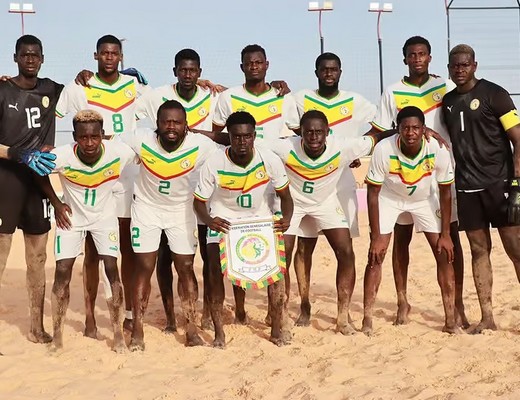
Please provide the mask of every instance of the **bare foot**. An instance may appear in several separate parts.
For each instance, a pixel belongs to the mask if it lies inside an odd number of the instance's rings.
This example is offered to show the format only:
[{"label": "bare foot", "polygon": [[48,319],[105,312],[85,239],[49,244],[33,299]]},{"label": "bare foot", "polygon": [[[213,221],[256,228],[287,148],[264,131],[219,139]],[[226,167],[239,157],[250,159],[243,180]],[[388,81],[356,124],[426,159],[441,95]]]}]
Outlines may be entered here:
[{"label": "bare foot", "polygon": [[310,314],[307,314],[301,313],[295,323],[296,326],[300,326],[305,327],[310,325]]},{"label": "bare foot", "polygon": [[481,321],[478,325],[468,331],[468,333],[473,334],[480,334],[485,330],[487,329],[495,331],[497,330],[496,323],[495,325],[494,321],[488,322]]},{"label": "bare foot", "polygon": [[244,325],[248,325],[249,323],[249,319],[247,315],[248,314],[244,312],[243,314],[235,314],[235,318],[234,323],[237,324]]},{"label": "bare foot", "polygon": [[144,340],[140,339],[136,339],[132,338],[128,347],[130,351],[134,352],[137,351],[144,351],[145,349],[145,345]]},{"label": "bare foot", "polygon": [[123,338],[119,339],[118,340],[114,339],[114,344],[112,350],[118,354],[122,354],[126,353],[127,349],[126,345]]},{"label": "bare foot", "polygon": [[350,324],[348,323],[346,324],[341,326],[337,326],[336,329],[336,331],[346,336],[354,335],[356,332],[355,328]]},{"label": "bare foot", "polygon": [[456,309],[455,312],[456,324],[464,329],[468,329],[470,326],[465,314],[464,308],[460,309]]},{"label": "bare foot", "polygon": [[51,351],[55,352],[56,351],[63,348],[63,342],[62,337],[54,337],[51,344]]},{"label": "bare foot", "polygon": [[370,318],[366,318],[366,316],[363,320],[362,325],[362,327],[361,331],[367,336],[372,336],[373,332],[372,323],[372,319]]},{"label": "bare foot", "polygon": [[291,344],[290,343],[290,339],[289,339],[282,333],[283,334],[279,337],[276,337],[270,336],[269,341],[273,343],[279,347],[287,345]]},{"label": "bare foot", "polygon": [[49,343],[53,341],[53,339],[51,335],[42,330],[43,331],[30,331],[27,337],[29,341],[36,343]]},{"label": "bare foot", "polygon": [[214,340],[212,345],[214,348],[223,349],[225,348],[225,339],[224,337],[220,338],[217,338],[217,336]]},{"label": "bare foot", "polygon": [[213,331],[214,329],[213,321],[212,321],[211,317],[206,317],[208,318],[203,317],[201,321],[201,329],[206,330]]},{"label": "bare foot", "polygon": [[97,339],[97,327],[94,326],[93,328],[88,328],[86,327],[84,331],[84,336],[89,338],[96,339]]},{"label": "bare foot", "polygon": [[197,333],[196,332],[191,334],[186,334],[186,344],[184,344],[188,347],[201,346],[205,343],[203,341]]},{"label": "bare foot", "polygon": [[457,325],[453,326],[450,327],[445,325],[442,330],[443,332],[451,334],[456,334],[456,335],[465,333],[460,326]]},{"label": "bare foot", "polygon": [[173,334],[177,332],[177,330],[176,326],[170,326],[168,325],[163,329],[163,333],[168,334]]},{"label": "bare foot", "polygon": [[125,318],[123,324],[123,329],[130,332],[133,330],[133,319],[129,319]]},{"label": "bare foot", "polygon": [[264,323],[268,326],[270,327],[272,322],[271,320],[271,316],[269,312],[268,312],[264,320]]},{"label": "bare foot", "polygon": [[394,325],[404,325],[409,323],[409,315],[411,308],[411,306],[407,303],[404,304],[399,306],[398,305],[398,309],[395,321],[394,320]]}]

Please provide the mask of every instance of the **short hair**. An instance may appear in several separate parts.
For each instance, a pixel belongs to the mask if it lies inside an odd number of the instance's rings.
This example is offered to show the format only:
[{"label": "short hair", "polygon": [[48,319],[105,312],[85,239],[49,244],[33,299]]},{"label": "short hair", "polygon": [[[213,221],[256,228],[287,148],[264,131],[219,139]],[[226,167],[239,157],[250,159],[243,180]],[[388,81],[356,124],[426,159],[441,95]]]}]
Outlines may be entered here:
[{"label": "short hair", "polygon": [[316,110],[309,110],[303,114],[300,120],[300,128],[307,120],[314,119],[318,119],[322,121],[327,125],[328,125],[328,120],[326,116],[322,111]]},{"label": "short hair", "polygon": [[226,121],[226,127],[229,132],[229,128],[235,125],[239,125],[244,124],[251,125],[254,129],[256,126],[256,121],[254,117],[249,112],[243,111],[238,111],[229,115],[229,116]]},{"label": "short hair", "polygon": [[88,109],[77,112],[73,119],[73,126],[75,131],[78,124],[95,123],[99,123],[101,128],[103,127],[103,119],[102,115],[98,112],[94,110]]},{"label": "short hair", "polygon": [[474,62],[475,58],[475,53],[474,49],[470,46],[466,44],[459,44],[452,48],[449,54],[449,60],[453,56],[457,54],[468,54]]},{"label": "short hair", "polygon": [[99,51],[100,47],[104,44],[113,44],[118,45],[121,50],[122,48],[122,44],[120,40],[116,37],[112,35],[105,35],[98,39],[98,40],[96,44],[96,51]]},{"label": "short hair", "polygon": [[41,52],[43,55],[43,46],[41,40],[36,37],[32,35],[23,35],[16,41],[15,48],[15,54],[18,54],[19,50],[20,50],[22,45],[35,45],[39,46]]},{"label": "short hair", "polygon": [[180,50],[175,56],[174,61],[175,68],[176,67],[184,60],[190,60],[195,61],[198,65],[200,68],[200,57],[198,53],[195,50],[186,48],[188,49],[184,49]]},{"label": "short hair", "polygon": [[263,54],[264,58],[267,58],[266,55],[265,49],[259,45],[257,44],[250,44],[252,45],[248,45],[242,49],[241,54],[241,60],[243,61],[244,58],[246,54],[254,53],[255,52],[259,52]]},{"label": "short hair", "polygon": [[428,40],[423,37],[419,36],[413,36],[406,40],[406,41],[402,49],[403,55],[405,58],[406,56],[407,48],[412,45],[421,45],[421,44],[426,46],[428,51],[428,54],[431,54],[431,46]]},{"label": "short hair", "polygon": [[315,69],[318,70],[320,65],[322,61],[328,60],[332,60],[337,62],[340,68],[341,68],[341,62],[340,57],[335,54],[330,52],[326,52],[321,54],[316,58],[315,65]]},{"label": "short hair", "polygon": [[179,101],[175,100],[168,100],[161,104],[162,105],[158,108],[157,115],[157,119],[159,119],[159,117],[163,110],[167,110],[172,109],[182,110],[183,113],[185,117],[186,115],[186,111],[185,109]]},{"label": "short hair", "polygon": [[400,110],[398,114],[397,113],[396,122],[398,126],[403,120],[407,118],[416,117],[420,120],[423,125],[425,124],[425,118],[424,114],[422,110],[415,106],[407,106]]}]

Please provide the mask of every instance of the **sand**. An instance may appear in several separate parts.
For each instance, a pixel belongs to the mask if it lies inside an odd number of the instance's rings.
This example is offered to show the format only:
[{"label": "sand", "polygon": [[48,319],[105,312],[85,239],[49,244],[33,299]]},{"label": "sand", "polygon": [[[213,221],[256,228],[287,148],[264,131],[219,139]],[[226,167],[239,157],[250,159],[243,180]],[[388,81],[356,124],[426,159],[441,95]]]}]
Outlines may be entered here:
[{"label": "sand", "polygon": [[[279,349],[268,341],[269,328],[262,323],[266,313],[266,296],[264,291],[250,292],[246,301],[246,308],[252,321],[250,326],[233,325],[232,292],[227,286],[226,319],[227,348],[219,351],[210,347],[184,348],[181,321],[178,335],[165,335],[161,330],[165,322],[155,277],[145,324],[146,352],[119,355],[110,351],[111,337],[107,308],[101,290],[97,308],[98,340],[88,339],[82,336],[84,315],[81,280],[81,259],[77,260],[71,286],[71,301],[64,332],[64,350],[58,353],[51,353],[46,345],[33,344],[26,340],[28,329],[28,304],[26,292],[22,236],[16,235],[0,293],[0,352],[0,399],[339,399],[431,399],[520,398],[520,339],[518,328],[520,320],[519,287],[512,266],[502,248],[497,234],[493,231],[494,297],[494,308],[499,330],[476,336],[468,335],[452,336],[442,333],[443,315],[439,289],[436,282],[434,263],[425,239],[420,234],[414,237],[410,269],[409,298],[412,305],[411,322],[408,326],[393,327],[396,302],[389,256],[384,266],[383,280],[375,309],[375,335],[369,338],[360,333],[349,337],[333,332],[336,309],[334,257],[325,240],[321,237],[314,259],[315,266],[311,287],[313,314],[311,327],[294,327],[292,344]],[[356,327],[360,329],[362,314],[362,280],[368,245],[366,213],[361,213],[362,237],[355,240],[358,274],[351,312]],[[473,324],[479,320],[480,314],[471,275],[467,241],[462,243],[466,251],[466,274],[465,299],[468,318]],[[50,298],[53,276],[52,240],[48,247],[45,327],[51,332]],[[297,289],[293,271],[291,315],[293,321],[298,315]],[[202,333],[205,343],[211,343],[212,333]],[[197,257],[197,274],[201,277],[201,262]]]}]

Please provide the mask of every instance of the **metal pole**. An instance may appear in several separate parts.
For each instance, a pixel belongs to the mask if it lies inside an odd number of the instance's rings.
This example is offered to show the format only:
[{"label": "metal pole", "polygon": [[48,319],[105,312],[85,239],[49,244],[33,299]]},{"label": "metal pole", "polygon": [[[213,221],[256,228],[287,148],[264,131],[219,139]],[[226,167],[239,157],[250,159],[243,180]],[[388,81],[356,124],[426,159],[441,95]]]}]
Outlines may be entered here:
[{"label": "metal pole", "polygon": [[320,54],[323,54],[324,52],[324,39],[322,31],[322,10],[320,10],[319,13],[319,27],[320,45]]},{"label": "metal pole", "polygon": [[24,13],[22,12],[20,13],[21,17],[21,21],[22,33],[22,37],[24,34]]},{"label": "metal pole", "polygon": [[451,3],[449,4],[448,5],[448,0],[445,0],[446,15],[447,31],[447,46],[448,56],[451,48],[450,37],[450,19],[449,12]]},{"label": "metal pole", "polygon": [[383,70],[382,51],[382,40],[380,37],[378,40],[379,60],[379,68],[380,92],[382,95],[383,91]]}]

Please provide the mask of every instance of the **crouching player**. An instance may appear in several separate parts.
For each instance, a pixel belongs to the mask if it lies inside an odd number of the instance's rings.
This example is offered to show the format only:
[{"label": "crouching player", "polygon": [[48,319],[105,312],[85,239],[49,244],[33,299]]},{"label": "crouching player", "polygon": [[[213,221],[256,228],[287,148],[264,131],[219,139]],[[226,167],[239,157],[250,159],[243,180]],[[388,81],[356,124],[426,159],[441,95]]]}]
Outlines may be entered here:
[{"label": "crouching player", "polygon": [[118,222],[113,188],[125,166],[134,162],[135,154],[130,148],[122,143],[102,140],[104,132],[102,115],[93,110],[84,110],[77,113],[73,120],[73,130],[74,143],[55,148],[52,152],[56,155],[56,167],[63,190],[63,202],[57,197],[48,179],[42,178],[43,188],[55,209],[56,221],[55,251],[56,265],[55,277],[52,291],[53,343],[56,349],[63,347],[63,327],[70,296],[69,286],[75,259],[80,254],[87,233],[90,232],[100,257],[104,264],[104,277],[107,289],[107,303],[114,334],[113,351],[122,352],[126,349],[122,328],[122,309],[123,293],[117,265],[117,258],[119,247]]},{"label": "crouching player", "polygon": [[[217,151],[202,167],[198,184],[194,194],[194,208],[201,221],[208,226],[207,251],[209,264],[210,292],[210,310],[215,329],[214,347],[225,347],[225,339],[222,318],[224,295],[224,285],[221,270],[219,244],[221,233],[226,233],[230,225],[229,219],[260,217],[273,215],[269,205],[269,197],[272,193],[268,185],[273,185],[281,201],[282,218],[276,222],[276,228],[282,231],[287,230],[293,211],[293,203],[289,190],[289,182],[282,163],[278,157],[269,150],[255,148],[254,143],[256,135],[255,129],[256,121],[250,113],[241,111],[233,113],[228,117],[226,124],[231,145],[224,150]],[[282,331],[284,292],[284,283],[283,279],[268,286],[269,308],[272,320],[270,341],[280,346],[288,343],[290,334]],[[205,205],[209,198],[209,203],[211,215]]]},{"label": "crouching player", "polygon": [[[372,316],[375,300],[381,279],[381,268],[390,240],[393,228],[400,214],[407,212],[411,215],[418,231],[423,231],[435,256],[437,267],[437,278],[441,291],[445,314],[445,324],[443,331],[456,334],[460,331],[455,322],[454,300],[455,292],[455,282],[453,265],[454,251],[450,233],[451,203],[451,184],[455,180],[449,152],[434,140],[428,141],[424,138],[425,126],[425,118],[423,113],[418,107],[410,106],[402,109],[396,117],[398,133],[384,140],[376,146],[370,163],[366,181],[368,188],[368,206],[370,230],[370,246],[364,280],[364,314],[362,330],[367,335],[372,334]],[[439,199],[431,190],[432,179],[436,179],[439,186]]]}]

